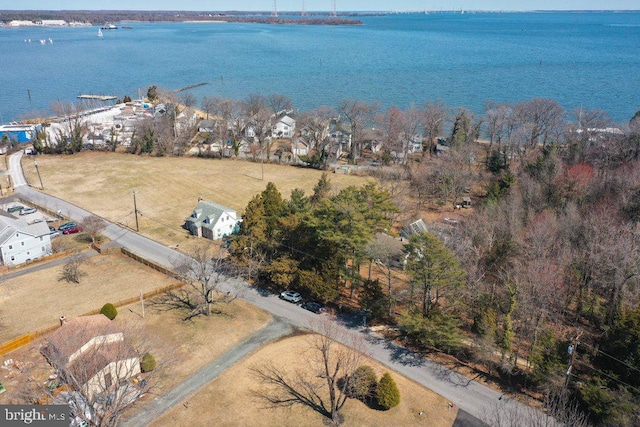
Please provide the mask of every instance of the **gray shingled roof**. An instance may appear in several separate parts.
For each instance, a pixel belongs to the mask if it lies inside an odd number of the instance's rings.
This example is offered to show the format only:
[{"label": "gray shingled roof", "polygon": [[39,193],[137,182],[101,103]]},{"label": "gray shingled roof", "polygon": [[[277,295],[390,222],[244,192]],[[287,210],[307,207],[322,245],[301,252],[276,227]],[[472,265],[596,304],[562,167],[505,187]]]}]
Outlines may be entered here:
[{"label": "gray shingled roof", "polygon": [[[187,223],[192,224],[198,227],[212,228],[217,222],[222,215],[226,212],[232,211],[236,212],[232,209],[213,202],[200,201],[197,205],[192,214],[192,215],[185,220]],[[209,219],[208,223],[203,223],[206,218]]]},{"label": "gray shingled roof", "polygon": [[10,237],[17,232],[24,233],[36,237],[48,235],[50,231],[46,223],[44,222],[29,224],[23,218],[13,218],[2,215],[0,218],[0,245],[4,244]]}]

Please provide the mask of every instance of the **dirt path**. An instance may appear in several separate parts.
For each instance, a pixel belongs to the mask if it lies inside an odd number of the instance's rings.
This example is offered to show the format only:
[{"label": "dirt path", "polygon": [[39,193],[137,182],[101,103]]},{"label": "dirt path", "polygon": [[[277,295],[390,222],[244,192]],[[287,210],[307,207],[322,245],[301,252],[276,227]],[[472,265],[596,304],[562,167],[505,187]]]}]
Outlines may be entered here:
[{"label": "dirt path", "polygon": [[211,381],[232,365],[267,343],[295,332],[295,327],[283,319],[277,317],[264,328],[259,330],[251,335],[234,347],[229,349],[219,357],[194,374],[168,393],[155,399],[152,403],[130,418],[123,421],[122,426],[138,427],[149,425],[157,418],[182,401],[191,394]]}]

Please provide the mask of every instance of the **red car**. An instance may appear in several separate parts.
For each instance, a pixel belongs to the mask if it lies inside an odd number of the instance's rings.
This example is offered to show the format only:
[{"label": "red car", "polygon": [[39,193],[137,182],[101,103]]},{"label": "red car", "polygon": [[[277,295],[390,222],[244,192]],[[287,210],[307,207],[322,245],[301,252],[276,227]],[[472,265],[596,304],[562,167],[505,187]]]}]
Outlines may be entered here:
[{"label": "red car", "polygon": [[71,234],[82,232],[82,228],[78,225],[71,227],[63,230],[62,233],[66,235]]}]

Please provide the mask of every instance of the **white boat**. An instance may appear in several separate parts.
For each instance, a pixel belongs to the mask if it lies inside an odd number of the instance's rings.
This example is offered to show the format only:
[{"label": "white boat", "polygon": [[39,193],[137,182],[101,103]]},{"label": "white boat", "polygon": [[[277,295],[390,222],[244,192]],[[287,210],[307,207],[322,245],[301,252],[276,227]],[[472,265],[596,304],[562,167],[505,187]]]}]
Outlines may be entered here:
[{"label": "white boat", "polygon": [[53,44],[53,40],[50,38],[48,38],[48,40],[49,44]]},{"label": "white boat", "polygon": [[102,38],[103,36],[102,30],[100,29],[98,29],[98,37]]},{"label": "white boat", "polygon": [[45,45],[47,44],[47,40],[45,39],[40,39],[40,41],[41,45]]}]

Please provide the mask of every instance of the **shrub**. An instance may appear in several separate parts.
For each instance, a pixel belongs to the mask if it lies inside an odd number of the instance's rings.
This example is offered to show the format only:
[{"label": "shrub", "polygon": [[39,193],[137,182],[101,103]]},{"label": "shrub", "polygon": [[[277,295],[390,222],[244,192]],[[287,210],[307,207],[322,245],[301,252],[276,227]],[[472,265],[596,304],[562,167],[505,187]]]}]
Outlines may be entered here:
[{"label": "shrub", "polygon": [[378,405],[383,409],[386,410],[390,409],[396,406],[400,403],[400,394],[395,382],[389,373],[385,373],[380,380],[377,386],[376,395]]},{"label": "shrub", "polygon": [[100,312],[100,313],[104,315],[111,320],[116,319],[114,318],[118,315],[116,307],[112,304],[110,303],[106,303],[102,308]]},{"label": "shrub", "polygon": [[349,397],[358,399],[364,401],[370,401],[375,395],[377,384],[377,377],[372,367],[368,365],[362,365],[357,368],[352,376],[348,392]]},{"label": "shrub", "polygon": [[145,353],[142,358],[140,364],[141,369],[142,373],[149,372],[155,369],[156,365],[156,361],[153,355],[149,353]]}]

